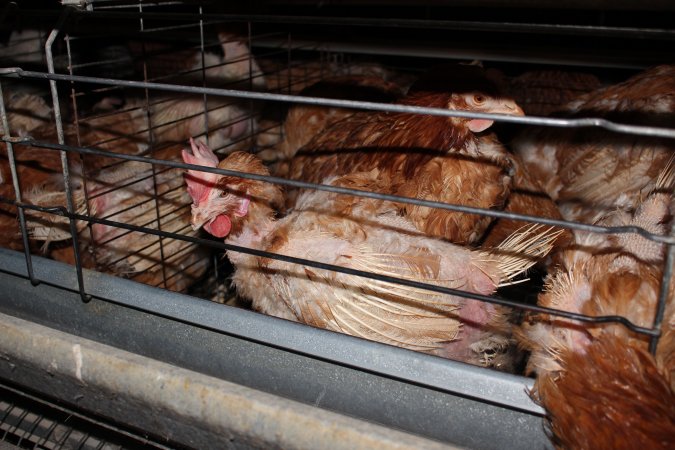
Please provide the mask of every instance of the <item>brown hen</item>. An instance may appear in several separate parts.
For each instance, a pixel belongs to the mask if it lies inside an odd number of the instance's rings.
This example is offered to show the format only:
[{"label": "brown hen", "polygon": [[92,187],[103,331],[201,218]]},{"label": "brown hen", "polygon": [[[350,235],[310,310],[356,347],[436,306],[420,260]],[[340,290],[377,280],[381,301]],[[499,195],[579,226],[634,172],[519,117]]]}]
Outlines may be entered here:
[{"label": "brown hen", "polygon": [[[547,129],[527,129],[513,144],[514,149],[523,159],[526,171],[541,182],[547,193],[558,202],[565,218],[592,223],[597,217],[618,208],[635,208],[639,199],[653,188],[653,183],[675,149],[674,140],[640,137],[613,133],[602,130],[545,128]],[[620,84],[596,90],[580,97],[563,108],[567,117],[601,117],[627,123],[672,127],[675,111],[675,66],[659,66],[643,72]]]},{"label": "brown hen", "polygon": [[[190,198],[184,188],[180,170],[128,160],[89,174],[86,185],[78,173],[73,176],[73,201],[78,214],[130,225],[194,237],[198,235],[190,227]],[[83,252],[93,256],[85,259],[85,266],[155,286],[183,292],[205,273],[209,263],[208,252],[194,243],[171,237],[161,237],[141,231],[132,231],[112,225],[94,223],[89,226],[83,221],[77,223],[79,242]],[[71,239],[69,223],[66,218],[49,214],[31,213],[27,224],[32,240],[50,243]],[[26,193],[25,200],[30,203],[47,206],[66,206],[66,200],[61,181],[55,178]],[[157,159],[178,160],[181,146],[171,145],[156,150],[153,155]],[[70,262],[70,253],[57,252],[56,258]]]},{"label": "brown hen", "polygon": [[[275,176],[284,177],[288,175],[290,161],[294,157],[298,150],[329,126],[355,113],[353,109],[298,104],[291,107],[283,124],[283,139],[272,148],[259,153],[258,156],[266,162],[272,162],[271,171]],[[403,95],[402,88],[379,77],[351,76],[331,77],[310,86],[298,94],[303,96],[366,101],[385,103],[392,102]]]},{"label": "brown hen", "polygon": [[546,116],[559,110],[570,102],[587,93],[603,87],[601,81],[595,76],[588,73],[558,70],[540,70],[528,71],[513,77],[508,77],[500,71],[493,69],[488,69],[489,76],[493,79],[507,92],[515,99],[527,115]]},{"label": "brown hen", "polygon": [[[26,136],[33,130],[41,126],[49,123],[51,119],[52,110],[41,96],[27,92],[15,91],[9,91],[3,87],[4,104],[11,136]],[[5,134],[5,130],[0,122],[0,136]]]},{"label": "brown hen", "polygon": [[[275,219],[274,210],[283,200],[280,188],[267,183],[189,170],[186,179],[189,192],[193,199],[192,220],[194,228],[201,228],[231,244],[396,277],[487,295],[492,294],[499,285],[533,264],[549,251],[555,232],[517,233],[490,251],[473,250],[420,234],[405,217],[398,215],[395,206],[386,202],[364,202],[357,198],[318,191],[305,192],[299,197],[294,210],[283,218]],[[508,369],[512,368],[510,328],[507,311],[491,304],[355,276],[228,250],[227,255],[236,268],[233,281],[240,295],[252,300],[254,309],[265,313],[327,329],[481,365]],[[187,163],[264,175],[270,174],[258,159],[247,153],[234,153],[219,163],[217,158],[205,145],[192,143],[192,152],[185,151],[183,157]],[[388,182],[386,173],[374,170],[331,179],[329,185],[374,190]]]},{"label": "brown hen", "polygon": [[[76,212],[129,224],[159,229],[167,232],[194,235],[189,226],[189,198],[183,188],[180,172],[135,162],[122,162],[118,159],[96,155],[79,155],[67,152]],[[132,232],[98,224],[89,228],[80,222],[79,226],[82,259],[84,266],[174,290],[183,291],[206,270],[208,259],[195,245],[174,238],[161,238],[141,232]],[[148,151],[148,136],[145,112],[137,110],[105,114],[79,122],[79,127],[65,126],[65,144],[97,148],[120,154],[142,154]],[[66,206],[60,155],[59,151],[15,143],[14,149],[23,201],[42,206]],[[203,121],[202,113],[195,113],[195,118],[185,117],[197,107],[190,99],[171,100],[171,110],[154,115],[155,123],[168,123],[154,132],[156,147],[149,155],[156,158],[175,159],[180,157],[180,146],[161,147],[161,141],[186,140]],[[75,262],[72,246],[58,243],[70,239],[68,223],[58,216],[28,212],[28,226],[35,252],[44,243],[43,249],[50,257],[69,263]],[[0,245],[19,250],[23,249],[14,206],[3,204],[0,219],[8,232],[3,234]],[[30,132],[35,141],[58,142],[54,127],[41,127]],[[235,122],[225,124],[220,132],[224,139],[234,139],[244,131]],[[2,184],[1,195],[8,200],[16,199],[12,183]],[[2,167],[3,180],[12,180],[5,152]]]},{"label": "brown hen", "polygon": [[559,449],[597,449],[608,448],[620,450],[645,449],[670,449],[675,441],[675,392],[673,388],[671,374],[640,346],[627,342],[619,336],[608,334],[590,344],[583,354],[565,350],[560,355],[563,371],[559,378],[545,377],[537,382],[537,396],[548,411],[554,442]]},{"label": "brown hen", "polygon": [[[646,353],[648,338],[616,323],[589,324],[547,315],[532,315],[518,333],[524,346],[531,351],[528,370],[538,374],[535,394],[548,411],[552,430],[558,443],[564,448],[668,448],[675,437],[674,387],[672,382],[675,371],[675,285],[672,279],[666,296],[665,315],[655,357]],[[539,296],[539,305],[592,316],[619,315],[642,327],[651,328],[655,319],[663,272],[664,246],[635,234],[604,235],[575,231],[575,241],[557,257],[560,263],[547,278],[546,291]],[[638,226],[653,234],[664,235],[670,231],[674,204],[672,194],[674,174],[671,160],[670,164],[652,184],[655,190],[638,202],[637,210],[617,210],[598,220],[597,224],[605,226]]]},{"label": "brown hen", "polygon": [[[398,113],[360,112],[330,126],[301,149],[291,163],[290,178],[320,183],[332,176],[339,176],[361,171],[379,170],[391,183],[381,188],[384,193],[484,208],[502,208],[508,196],[514,167],[509,154],[493,134],[484,133],[492,124],[491,120]],[[431,73],[417,81],[398,104],[477,112],[522,115],[520,108],[510,99],[501,97],[493,84],[486,79],[480,67],[458,65]],[[488,217],[460,213],[420,206],[399,205],[400,213],[428,236],[441,237],[460,244],[475,243],[481,238],[492,219]]]},{"label": "brown hen", "polygon": [[[616,323],[589,324],[547,315],[531,315],[518,333],[524,346],[531,351],[527,370],[538,373],[535,394],[547,410],[555,442],[563,448],[669,448],[675,437],[672,378],[675,367],[675,310],[673,284],[671,279],[661,337],[654,357],[646,353],[649,338]],[[605,226],[636,226],[658,235],[670,234],[673,209],[673,141],[616,134],[601,130],[546,129],[537,131],[527,130],[516,142],[516,149],[525,162],[525,167],[559,203],[564,218]],[[539,305],[592,316],[621,315],[640,327],[652,328],[663,275],[664,246],[635,234],[627,233],[608,235],[573,230],[574,240],[555,258],[558,263],[547,277],[545,290],[539,297]],[[675,107],[675,66],[659,66],[646,71],[622,83],[591,92],[568,104],[565,109],[570,117],[603,117],[620,122],[662,126],[671,126]]]},{"label": "brown hen", "polygon": [[209,47],[202,54],[199,48],[178,49],[166,43],[149,41],[144,42],[136,41],[128,41],[128,47],[136,62],[137,71],[144,74],[149,80],[179,84],[200,85],[205,82],[208,87],[225,87],[230,88],[263,90],[266,86],[265,78],[260,69],[256,60],[252,55],[244,38],[235,34],[226,32],[219,32],[218,37],[221,52],[213,51]]}]

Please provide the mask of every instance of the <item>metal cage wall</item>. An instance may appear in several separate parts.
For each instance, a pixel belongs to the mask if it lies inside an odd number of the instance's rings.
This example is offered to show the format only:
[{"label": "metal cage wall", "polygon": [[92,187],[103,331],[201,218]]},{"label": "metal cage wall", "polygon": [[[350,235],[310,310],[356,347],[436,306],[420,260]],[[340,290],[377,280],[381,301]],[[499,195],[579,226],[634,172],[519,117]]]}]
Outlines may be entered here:
[{"label": "metal cage wall", "polygon": [[[368,72],[373,61],[407,65],[411,74],[437,60],[478,58],[511,65],[582,65],[620,75],[657,63],[673,63],[667,50],[675,38],[673,28],[470,20],[474,10],[462,9],[459,20],[279,14],[279,2],[261,2],[271,14],[253,14],[196,2],[147,2],[90,1],[62,3],[71,6],[33,10],[9,1],[0,12],[0,23],[6,32],[19,31],[0,57],[0,108],[9,173],[1,199],[7,211],[14,212],[18,240],[0,251],[2,354],[0,376],[10,399],[0,401],[2,440],[20,446],[65,448],[158,447],[413,447],[526,448],[551,446],[542,425],[543,410],[528,397],[533,380],[314,328],[240,309],[225,282],[231,268],[219,256],[223,250],[234,250],[357,275],[586,322],[619,324],[650,337],[654,350],[660,333],[673,265],[675,236],[656,235],[638,227],[607,227],[373,193],[271,177],[258,177],[281,185],[322,190],[605,234],[634,233],[667,246],[658,312],[652,327],[639,326],[620,316],[588,316],[533,305],[523,300],[524,292],[487,296],[228,245],[196,233],[182,217],[190,212],[183,190],[183,171],[190,168],[251,178],[255,176],[184,164],[173,150],[187,141],[172,134],[184,129],[212,144],[219,156],[241,149],[260,154],[280,139],[285,107],[295,104],[487,119],[506,124],[569,128],[587,127],[643,137],[675,138],[675,128],[658,125],[632,125],[595,117],[567,119],[538,116],[510,116],[296,95],[304,88],[328,75]],[[7,94],[22,82],[47,99],[48,114],[33,114],[33,119],[53,128],[52,140],[34,139],[29,132],[16,132],[9,120]],[[62,195],[36,203],[39,193],[21,186],[20,156],[35,149],[53,154],[59,169],[47,178],[64,186]],[[67,431],[70,440],[56,436],[56,424],[45,432],[40,413],[17,413],[20,395],[46,398],[50,415],[75,409],[86,432]],[[504,47],[486,45],[510,34],[525,43],[534,36],[561,46],[547,54],[534,42],[504,53]],[[442,33],[486,33],[477,46],[437,45]],[[638,41],[643,50],[597,59],[606,46]],[[91,181],[88,175],[112,167],[123,167],[120,178]],[[580,41],[599,40],[586,54],[565,53]],[[36,244],[37,222],[49,225],[48,245]],[[181,52],[198,64],[177,67],[168,56]],[[91,208],[97,201],[115,204],[104,216]],[[106,127],[115,121],[123,122],[125,133],[111,133]],[[402,44],[401,30],[421,36]],[[113,196],[128,188],[135,198]],[[286,2],[293,13],[303,2]],[[672,10],[662,4],[662,13],[672,17]],[[86,183],[98,183],[93,195]],[[51,260],[41,256],[48,246]],[[129,236],[144,236],[132,244]]]}]

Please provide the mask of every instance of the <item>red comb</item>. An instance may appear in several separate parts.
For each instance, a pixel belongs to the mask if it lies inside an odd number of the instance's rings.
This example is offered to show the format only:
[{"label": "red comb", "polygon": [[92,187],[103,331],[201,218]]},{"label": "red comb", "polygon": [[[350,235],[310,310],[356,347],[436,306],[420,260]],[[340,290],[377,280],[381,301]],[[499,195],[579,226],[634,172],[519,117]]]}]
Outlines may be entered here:
[{"label": "red comb", "polygon": [[[215,184],[218,178],[217,174],[199,171],[199,170],[188,169],[186,177],[187,189],[194,202],[198,205],[200,201],[207,196],[209,191]],[[195,142],[192,138],[190,139],[191,151],[183,148],[182,155],[184,163],[214,168],[218,166],[218,158],[206,145],[201,142]]]}]

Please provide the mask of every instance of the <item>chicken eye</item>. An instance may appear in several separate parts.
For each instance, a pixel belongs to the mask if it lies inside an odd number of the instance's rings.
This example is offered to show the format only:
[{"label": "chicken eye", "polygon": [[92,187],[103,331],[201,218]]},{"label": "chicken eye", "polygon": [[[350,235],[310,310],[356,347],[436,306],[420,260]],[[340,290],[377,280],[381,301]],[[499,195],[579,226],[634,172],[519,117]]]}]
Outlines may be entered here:
[{"label": "chicken eye", "polygon": [[479,94],[473,96],[473,100],[476,105],[482,105],[486,100],[485,96]]}]

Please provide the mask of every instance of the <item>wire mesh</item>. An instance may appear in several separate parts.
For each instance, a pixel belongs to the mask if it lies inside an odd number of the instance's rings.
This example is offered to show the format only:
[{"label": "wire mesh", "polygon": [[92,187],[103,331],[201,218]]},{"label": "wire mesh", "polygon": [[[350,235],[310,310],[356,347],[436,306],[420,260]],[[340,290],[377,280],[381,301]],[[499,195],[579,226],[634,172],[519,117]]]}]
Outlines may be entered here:
[{"label": "wire mesh", "polygon": [[[296,46],[290,32],[257,32],[256,22],[232,15],[204,14],[201,6],[186,14],[148,12],[140,2],[136,12],[63,13],[51,37],[63,41],[55,56],[47,52],[48,70],[4,70],[2,85],[15,78],[51,83],[57,142],[4,136],[10,156],[14,148],[61,151],[62,170],[54,170],[66,192],[61,205],[41,207],[26,203],[18,182],[17,163],[10,161],[16,196],[2,199],[19,207],[20,224],[27,260],[30,265],[30,235],[23,217],[26,212],[62,229],[61,237],[50,235],[47,241],[74,239],[71,256],[77,269],[92,268],[116,273],[159,287],[185,292],[195,281],[203,279],[212,262],[204,247],[236,251],[374,279],[592,323],[616,322],[652,338],[652,351],[657,343],[673,264],[672,249],[675,237],[658,235],[636,226],[601,226],[449,204],[200,167],[202,171],[271,182],[298,188],[308,188],[499,218],[514,219],[604,234],[636,233],[652,241],[669,245],[655,327],[641,326],[619,316],[591,316],[530,305],[496,296],[483,296],[398,278],[205,240],[189,227],[190,201],[182,189],[182,170],[198,168],[178,161],[186,136],[205,139],[220,157],[237,150],[260,152],[275,145],[281,138],[284,107],[287,103],[494,120],[506,123],[565,128],[589,127],[638,136],[675,138],[675,130],[664,126],[630,125],[603,118],[580,118],[522,117],[296,95],[305,88],[329,75],[351,73],[350,58],[318,45]],[[541,27],[530,24],[499,24],[500,31],[536,33],[552,32],[612,36],[622,31],[658,39],[672,40],[673,30],[613,29],[605,27]],[[105,19],[121,25],[122,35],[131,39],[127,48],[110,42],[110,34],[97,30],[79,33],[68,14],[92,20]],[[349,20],[349,26],[420,27],[416,21]],[[492,30],[496,24],[424,22],[424,26]],[[255,20],[277,23],[310,23],[312,18],[258,16]],[[71,124],[59,117],[66,89],[72,103]],[[254,48],[258,41],[266,43],[253,58],[243,50]],[[239,30],[238,36],[217,31],[223,25]],[[116,176],[107,179],[100,174],[116,166]],[[72,177],[67,169],[76,160],[79,170]],[[270,103],[278,108],[263,111],[258,102]],[[86,298],[86,287],[80,278],[81,294]],[[131,6],[118,3],[108,6],[118,8]],[[103,55],[90,49],[105,48]],[[10,128],[3,114],[3,128]],[[330,25],[343,24],[338,20],[330,20]],[[311,53],[314,59],[301,59]]]},{"label": "wire mesh", "polygon": [[165,445],[141,436],[115,425],[90,416],[86,417],[74,410],[18,390],[14,387],[2,384],[0,388],[0,443],[14,446],[6,448],[39,449],[97,449],[114,450],[128,448],[170,448]]}]

